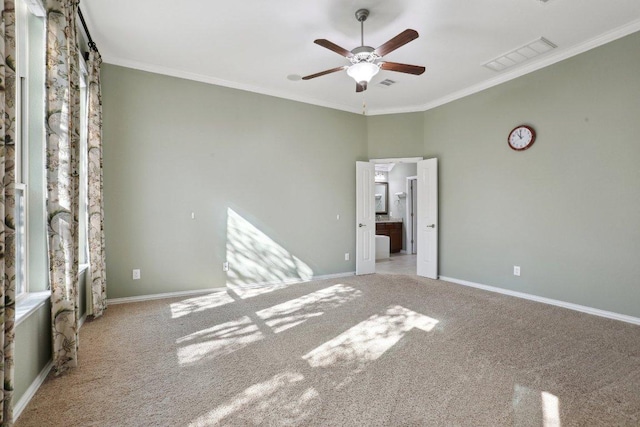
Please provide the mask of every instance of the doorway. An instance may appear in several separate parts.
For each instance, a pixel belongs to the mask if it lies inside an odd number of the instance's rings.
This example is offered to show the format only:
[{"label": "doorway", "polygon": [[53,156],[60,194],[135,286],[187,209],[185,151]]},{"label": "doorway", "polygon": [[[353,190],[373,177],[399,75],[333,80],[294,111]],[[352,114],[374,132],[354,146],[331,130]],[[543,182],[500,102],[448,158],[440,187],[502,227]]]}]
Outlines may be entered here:
[{"label": "doorway", "polygon": [[[437,159],[408,158],[374,159],[369,162],[357,162],[356,215],[356,275],[364,274],[394,272],[437,278]],[[399,164],[407,166],[415,164],[412,174],[405,174],[399,184],[392,185],[387,177],[389,191],[385,194],[375,194],[376,189],[385,188],[375,185],[377,174],[379,182],[385,180],[383,174],[376,172],[376,165],[387,165],[388,171],[394,168],[389,164]],[[399,227],[402,250],[398,250],[398,241],[394,242],[394,251],[390,250],[391,242],[379,237],[397,235]],[[376,213],[376,198],[386,200],[385,210]],[[376,266],[376,247],[381,258]]]}]

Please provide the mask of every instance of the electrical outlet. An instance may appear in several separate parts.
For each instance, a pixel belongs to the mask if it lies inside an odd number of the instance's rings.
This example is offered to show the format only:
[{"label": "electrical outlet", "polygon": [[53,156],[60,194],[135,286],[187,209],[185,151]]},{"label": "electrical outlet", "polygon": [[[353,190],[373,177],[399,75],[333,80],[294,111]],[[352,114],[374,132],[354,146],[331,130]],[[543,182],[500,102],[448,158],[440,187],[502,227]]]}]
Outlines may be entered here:
[{"label": "electrical outlet", "polygon": [[229,262],[225,262],[227,261],[223,262],[223,271],[228,272],[229,270]]},{"label": "electrical outlet", "polygon": [[514,276],[519,276],[521,275],[520,266],[514,266],[513,268],[513,272]]},{"label": "electrical outlet", "polygon": [[348,253],[345,253],[345,261],[349,261],[350,259],[350,253],[346,252]]},{"label": "electrical outlet", "polygon": [[140,269],[133,269],[132,274],[132,279],[135,280],[139,280],[141,277],[141,273]]}]

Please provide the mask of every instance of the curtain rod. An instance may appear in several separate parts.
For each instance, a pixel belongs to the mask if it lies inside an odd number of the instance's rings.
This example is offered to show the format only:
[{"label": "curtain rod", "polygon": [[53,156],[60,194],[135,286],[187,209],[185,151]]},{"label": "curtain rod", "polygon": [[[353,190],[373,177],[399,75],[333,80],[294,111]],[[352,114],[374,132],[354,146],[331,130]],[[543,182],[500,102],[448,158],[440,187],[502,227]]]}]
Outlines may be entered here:
[{"label": "curtain rod", "polygon": [[90,49],[95,51],[98,52],[97,46],[96,45],[94,41],[93,41],[86,23],[80,8],[78,6],[78,14],[86,34],[88,38],[88,45]]}]

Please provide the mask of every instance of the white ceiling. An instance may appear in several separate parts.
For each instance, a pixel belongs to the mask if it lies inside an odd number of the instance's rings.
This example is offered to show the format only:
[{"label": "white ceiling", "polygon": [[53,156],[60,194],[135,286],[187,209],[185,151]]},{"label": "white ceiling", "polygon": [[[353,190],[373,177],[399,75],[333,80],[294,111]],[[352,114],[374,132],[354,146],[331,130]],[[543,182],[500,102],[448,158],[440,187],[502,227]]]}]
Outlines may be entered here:
[{"label": "white ceiling", "polygon": [[[441,0],[318,0],[314,1],[252,0],[237,1],[199,0],[83,0],[80,5],[93,37],[105,62],[207,82],[359,113],[366,103],[366,115],[425,110],[535,70],[633,32],[640,30],[640,0]],[[358,8],[369,8],[371,13],[365,24],[365,44],[375,48],[407,28],[417,29],[420,37],[386,56],[384,60],[426,66],[426,72],[421,77],[381,70],[364,93],[356,93],[354,81],[343,71],[307,81],[290,79],[349,64],[346,59],[313,43],[314,39],[325,38],[349,50],[360,44],[360,26],[353,15]],[[557,49],[502,72],[491,71],[481,65],[512,50],[543,36],[557,45]],[[388,78],[398,82],[390,87],[379,86],[379,82]]]}]

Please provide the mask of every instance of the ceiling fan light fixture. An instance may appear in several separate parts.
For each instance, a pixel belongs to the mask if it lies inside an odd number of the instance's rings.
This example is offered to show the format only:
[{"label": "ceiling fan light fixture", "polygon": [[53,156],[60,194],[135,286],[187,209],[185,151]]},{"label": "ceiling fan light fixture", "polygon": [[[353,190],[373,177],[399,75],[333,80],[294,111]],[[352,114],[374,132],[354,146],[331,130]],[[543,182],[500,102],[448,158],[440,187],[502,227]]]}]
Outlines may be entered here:
[{"label": "ceiling fan light fixture", "polygon": [[374,76],[379,72],[379,65],[369,62],[360,62],[350,66],[347,70],[347,74],[351,77],[358,83],[364,82],[369,83]]},{"label": "ceiling fan light fixture", "polygon": [[346,70],[348,75],[356,81],[356,93],[362,92],[366,90],[369,82],[381,69],[391,71],[416,75],[420,75],[425,72],[425,67],[385,61],[379,61],[383,57],[419,37],[418,32],[412,29],[407,29],[381,45],[375,49],[364,44],[364,22],[370,13],[367,9],[361,9],[356,12],[356,17],[361,25],[361,45],[349,51],[325,39],[317,39],[313,42],[346,58],[352,64],[337,67],[307,76],[302,77],[302,80],[307,80],[333,73]]}]

